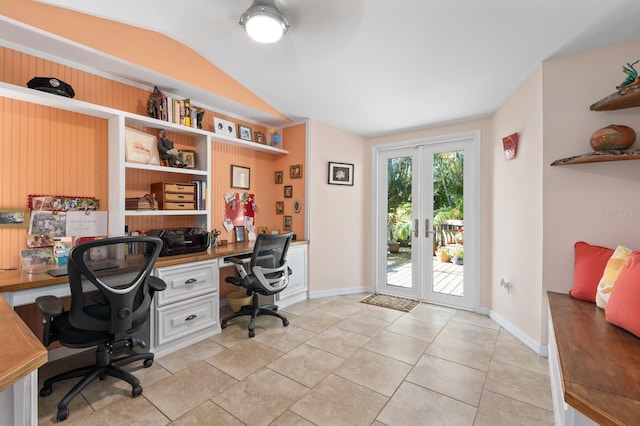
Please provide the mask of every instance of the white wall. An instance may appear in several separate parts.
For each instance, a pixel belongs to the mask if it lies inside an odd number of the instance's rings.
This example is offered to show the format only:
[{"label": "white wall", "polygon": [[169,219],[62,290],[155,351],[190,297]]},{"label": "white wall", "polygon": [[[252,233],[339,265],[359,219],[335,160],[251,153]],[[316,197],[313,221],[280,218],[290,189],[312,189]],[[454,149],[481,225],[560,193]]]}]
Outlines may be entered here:
[{"label": "white wall", "polygon": [[[309,208],[309,289],[311,297],[343,293],[351,291],[367,291],[372,288],[371,271],[370,201],[371,191],[371,181],[370,152],[363,138],[315,121],[310,121],[308,166],[309,172],[308,186]],[[331,185],[327,184],[328,161],[354,164],[354,186]]]}]

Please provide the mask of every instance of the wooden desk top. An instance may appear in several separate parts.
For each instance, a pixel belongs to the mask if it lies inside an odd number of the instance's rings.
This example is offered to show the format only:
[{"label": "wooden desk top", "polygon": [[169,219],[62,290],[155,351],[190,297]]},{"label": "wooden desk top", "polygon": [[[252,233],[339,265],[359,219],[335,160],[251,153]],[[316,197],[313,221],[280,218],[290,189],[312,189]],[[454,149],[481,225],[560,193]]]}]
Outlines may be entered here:
[{"label": "wooden desk top", "polygon": [[593,303],[581,301],[564,294],[548,292],[548,298],[557,345],[564,386],[565,401],[579,411],[601,425],[625,425],[636,424],[640,418],[640,339],[606,321],[604,312]]},{"label": "wooden desk top", "polygon": [[47,351],[39,339],[35,337],[31,331],[9,305],[4,298],[0,296],[0,336],[2,336],[2,340],[0,352],[0,392],[28,374],[46,363],[48,358]]}]

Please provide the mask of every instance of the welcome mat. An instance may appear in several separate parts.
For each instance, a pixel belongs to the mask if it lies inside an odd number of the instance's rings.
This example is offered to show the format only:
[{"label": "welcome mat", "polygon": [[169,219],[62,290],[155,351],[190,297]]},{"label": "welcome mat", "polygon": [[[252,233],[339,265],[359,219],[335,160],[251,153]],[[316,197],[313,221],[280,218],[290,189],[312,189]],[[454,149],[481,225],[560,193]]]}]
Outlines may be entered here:
[{"label": "welcome mat", "polygon": [[420,304],[419,300],[410,299],[406,298],[375,293],[360,301],[363,303],[383,307],[397,310],[405,312],[411,312],[416,306]]}]

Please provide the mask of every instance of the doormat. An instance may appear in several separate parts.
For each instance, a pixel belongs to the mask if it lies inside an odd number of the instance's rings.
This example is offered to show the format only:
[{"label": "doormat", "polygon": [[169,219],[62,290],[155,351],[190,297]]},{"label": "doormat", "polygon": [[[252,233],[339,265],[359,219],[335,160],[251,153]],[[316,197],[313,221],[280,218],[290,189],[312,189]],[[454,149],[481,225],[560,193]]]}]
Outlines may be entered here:
[{"label": "doormat", "polygon": [[405,312],[411,312],[416,306],[420,304],[419,300],[410,299],[406,298],[375,293],[360,301],[363,303],[383,307],[397,310]]}]

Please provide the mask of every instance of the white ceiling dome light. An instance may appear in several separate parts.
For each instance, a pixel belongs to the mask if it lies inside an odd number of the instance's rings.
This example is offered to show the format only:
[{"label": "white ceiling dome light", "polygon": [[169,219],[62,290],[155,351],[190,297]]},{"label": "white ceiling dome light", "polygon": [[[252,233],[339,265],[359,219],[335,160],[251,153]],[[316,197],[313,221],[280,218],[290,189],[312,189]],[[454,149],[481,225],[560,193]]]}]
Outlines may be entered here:
[{"label": "white ceiling dome light", "polygon": [[273,43],[278,41],[287,32],[289,25],[286,19],[278,9],[275,4],[275,0],[254,0],[251,6],[241,15],[239,23],[251,38],[260,43]]}]

